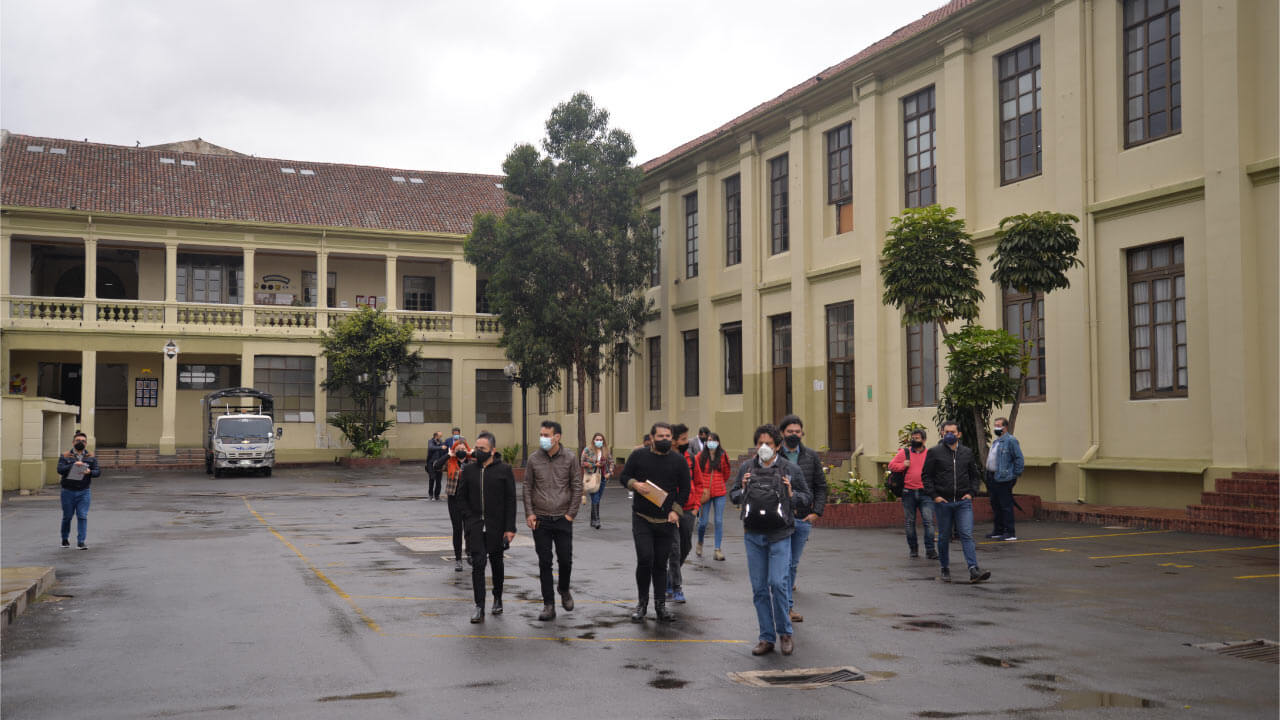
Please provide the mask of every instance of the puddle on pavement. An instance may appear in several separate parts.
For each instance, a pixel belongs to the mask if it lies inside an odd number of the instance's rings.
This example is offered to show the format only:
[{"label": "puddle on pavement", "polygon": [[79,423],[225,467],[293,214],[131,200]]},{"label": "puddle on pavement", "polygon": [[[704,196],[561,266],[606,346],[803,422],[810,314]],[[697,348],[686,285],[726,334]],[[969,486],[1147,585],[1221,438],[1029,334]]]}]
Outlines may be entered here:
[{"label": "puddle on pavement", "polygon": [[1057,693],[1059,689],[1055,686],[1038,683],[1029,683],[1024,685],[1029,689],[1044,693]]},{"label": "puddle on pavement", "polygon": [[1021,676],[1026,679],[1042,682],[1060,682],[1065,681],[1064,676],[1044,673],[1033,673]]},{"label": "puddle on pavement", "polygon": [[659,677],[649,681],[649,686],[660,689],[680,689],[688,685],[688,681],[673,678]]},{"label": "puddle on pavement", "polygon": [[828,595],[833,597],[850,598],[854,597],[853,595],[844,593],[834,592],[828,592]]},{"label": "puddle on pavement", "polygon": [[584,640],[594,640],[596,637],[596,633],[593,631],[589,631],[578,635],[578,638]]},{"label": "puddle on pavement", "polygon": [[863,671],[867,677],[883,680],[891,679],[898,676],[898,673],[891,671]]},{"label": "puddle on pavement", "polygon": [[388,691],[370,692],[339,696],[330,696],[319,698],[317,702],[328,702],[358,700],[383,699],[397,697],[399,693],[395,691]]},{"label": "puddle on pavement", "polygon": [[1145,698],[1125,694],[1090,691],[1057,691],[1061,699],[1054,705],[1054,709],[1069,710],[1118,707],[1133,708],[1157,708],[1164,707],[1163,703]]},{"label": "puddle on pavement", "polygon": [[984,655],[976,655],[973,659],[978,663],[985,666],[999,668],[1010,668],[1017,667],[1021,661],[1013,659],[998,658]]},{"label": "puddle on pavement", "polygon": [[894,629],[913,631],[917,631],[923,629],[950,630],[954,629],[952,625],[945,622],[933,620],[910,620],[906,622],[898,625],[893,625]]},{"label": "puddle on pavement", "polygon": [[869,653],[869,657],[876,660],[893,661],[900,660],[902,656],[890,653],[879,652]]}]

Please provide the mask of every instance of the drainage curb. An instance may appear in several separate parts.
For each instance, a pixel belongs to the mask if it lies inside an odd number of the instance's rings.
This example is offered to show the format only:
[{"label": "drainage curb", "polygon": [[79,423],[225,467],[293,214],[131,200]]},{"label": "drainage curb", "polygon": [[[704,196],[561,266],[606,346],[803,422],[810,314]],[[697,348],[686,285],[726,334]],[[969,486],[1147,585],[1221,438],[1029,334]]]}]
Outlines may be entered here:
[{"label": "drainage curb", "polygon": [[56,581],[54,568],[49,566],[38,566],[34,567],[8,567],[0,568],[0,580],[3,602],[3,626],[8,626],[38,597],[52,588]]}]

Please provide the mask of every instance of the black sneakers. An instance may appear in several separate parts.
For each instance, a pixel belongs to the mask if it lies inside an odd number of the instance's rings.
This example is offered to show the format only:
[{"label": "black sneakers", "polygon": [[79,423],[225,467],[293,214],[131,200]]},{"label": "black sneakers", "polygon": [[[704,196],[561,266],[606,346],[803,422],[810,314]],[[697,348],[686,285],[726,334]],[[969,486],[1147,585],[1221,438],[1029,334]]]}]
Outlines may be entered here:
[{"label": "black sneakers", "polygon": [[64,537],[61,541],[61,546],[64,548],[69,548],[70,544],[69,539],[65,538]]},{"label": "black sneakers", "polygon": [[989,579],[991,574],[989,571],[985,571],[976,566],[974,566],[969,568],[969,581],[971,584],[975,584],[983,582]]},{"label": "black sneakers", "polygon": [[951,583],[952,579],[951,574],[949,568],[942,568],[940,575],[940,581],[946,583]]},{"label": "black sneakers", "polygon": [[647,601],[641,601],[634,608],[630,616],[630,621],[633,623],[642,623],[645,619],[647,612]]},{"label": "black sneakers", "polygon": [[80,550],[88,550],[87,545],[83,542],[78,542],[77,545],[77,549]]},{"label": "black sneakers", "polygon": [[476,605],[470,619],[470,623],[475,624],[483,623],[485,619],[485,611],[483,605]]},{"label": "black sneakers", "polygon": [[493,603],[491,611],[492,615],[499,615],[503,614],[503,606],[502,601],[500,597],[495,597]]}]

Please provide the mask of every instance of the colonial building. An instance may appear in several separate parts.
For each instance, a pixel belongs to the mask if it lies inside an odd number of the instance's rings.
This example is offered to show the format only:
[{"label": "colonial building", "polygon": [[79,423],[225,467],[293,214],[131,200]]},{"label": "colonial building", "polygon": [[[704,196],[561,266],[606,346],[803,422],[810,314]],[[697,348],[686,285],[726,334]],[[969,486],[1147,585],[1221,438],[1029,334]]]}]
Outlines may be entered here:
[{"label": "colonial building", "polygon": [[[754,426],[793,411],[803,416],[809,445],[853,452],[865,478],[895,450],[898,429],[912,420],[934,428],[934,406],[945,383],[945,348],[935,327],[903,327],[898,311],[883,305],[878,260],[889,220],[906,208],[938,203],[958,208],[984,261],[982,325],[1007,329],[1034,344],[1017,431],[1030,466],[1018,488],[1054,500],[1179,507],[1233,469],[1276,469],[1278,456],[1277,153],[1278,27],[1275,0],[1179,3],[1175,0],[954,0],[872,46],[645,165],[647,203],[662,224],[650,295],[660,309],[636,355],[588,416],[588,432],[609,427],[620,445],[636,443],[654,420],[673,419],[718,430],[726,447],[745,450]],[[1038,209],[1076,214],[1084,266],[1071,273],[1071,289],[1052,293],[1041,303],[989,283],[989,257],[1001,218]]]},{"label": "colonial building", "polygon": [[485,312],[484,281],[462,257],[462,245],[474,214],[506,207],[500,177],[254,158],[198,141],[144,149],[4,133],[0,226],[0,370],[7,383],[3,409],[3,468],[5,489],[47,480],[49,458],[68,445],[76,411],[93,447],[155,448],[161,456],[201,446],[200,398],[213,389],[243,384],[272,392],[284,431],[279,461],[327,460],[346,451],[341,435],[324,421],[351,403],[320,388],[327,371],[317,338],[331,323],[363,305],[378,306],[414,329],[415,345],[425,359],[414,393],[391,387],[387,412],[399,421],[390,434],[393,451],[404,457],[423,456],[430,431],[456,424],[473,434],[478,427],[493,430],[504,444],[516,443],[512,385],[504,375],[496,319]]}]

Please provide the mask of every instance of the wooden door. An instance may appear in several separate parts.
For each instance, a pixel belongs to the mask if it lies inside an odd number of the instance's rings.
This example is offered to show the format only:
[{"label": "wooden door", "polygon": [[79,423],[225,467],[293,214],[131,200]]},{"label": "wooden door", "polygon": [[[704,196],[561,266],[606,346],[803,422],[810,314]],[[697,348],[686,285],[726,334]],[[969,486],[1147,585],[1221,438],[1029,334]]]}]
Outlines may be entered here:
[{"label": "wooden door", "polygon": [[832,451],[851,451],[854,433],[853,363],[849,361],[828,362],[827,384],[828,388],[828,396],[829,446]]},{"label": "wooden door", "polygon": [[772,416],[769,422],[776,423],[783,417],[791,412],[791,368],[787,366],[779,366],[772,369]]},{"label": "wooden door", "polygon": [[99,364],[96,370],[96,393],[94,414],[96,440],[98,447],[123,447],[127,446],[128,430],[128,402],[131,395],[128,385],[128,364]]}]

